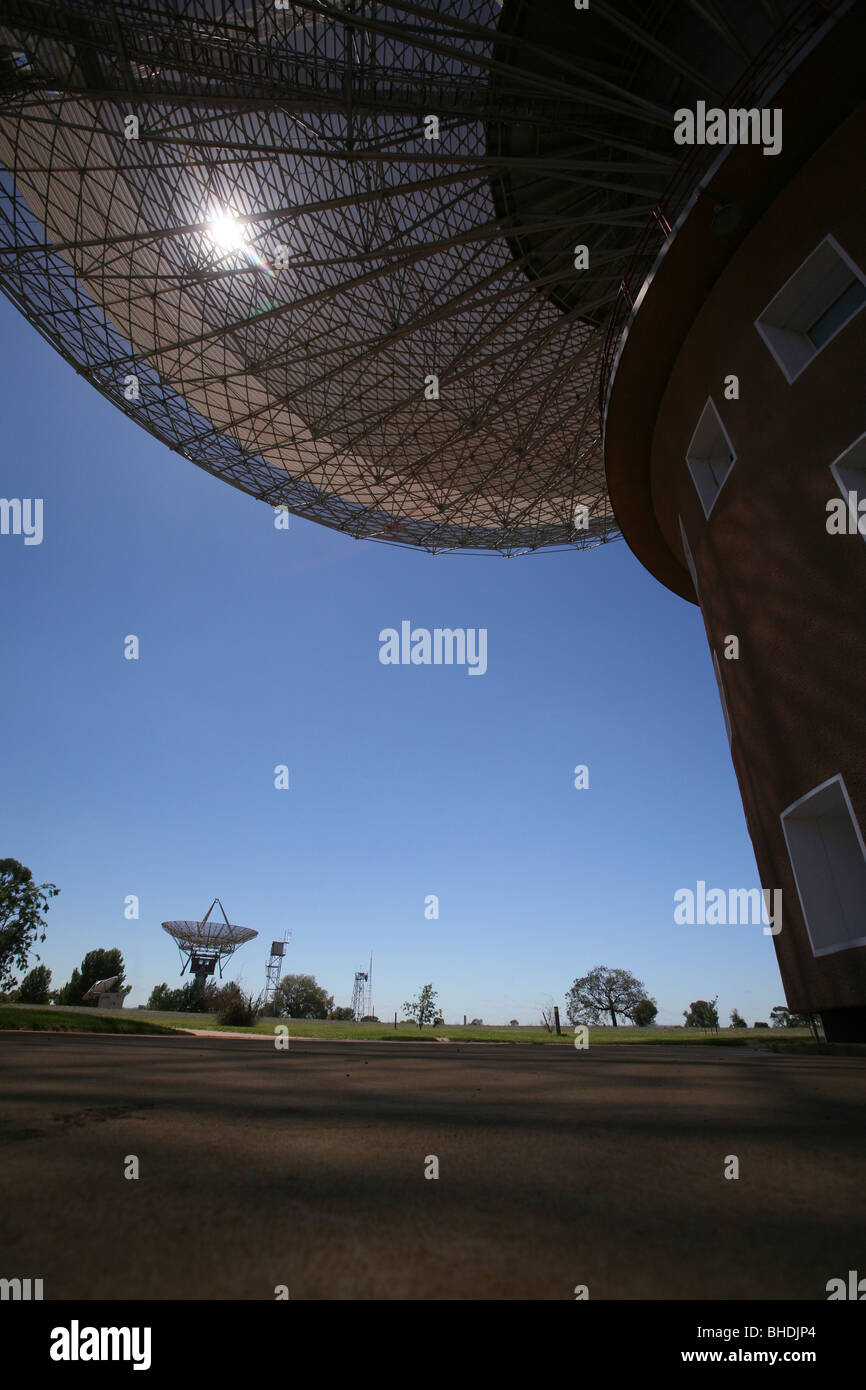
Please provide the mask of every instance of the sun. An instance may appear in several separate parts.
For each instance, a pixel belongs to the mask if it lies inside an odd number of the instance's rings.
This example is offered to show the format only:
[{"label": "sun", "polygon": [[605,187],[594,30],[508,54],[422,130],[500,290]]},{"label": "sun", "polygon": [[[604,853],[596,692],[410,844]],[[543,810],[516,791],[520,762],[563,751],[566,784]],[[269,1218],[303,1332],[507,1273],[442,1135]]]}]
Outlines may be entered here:
[{"label": "sun", "polygon": [[247,248],[246,230],[231,213],[226,212],[218,214],[211,219],[208,229],[208,236],[215,246],[225,252],[241,251]]}]

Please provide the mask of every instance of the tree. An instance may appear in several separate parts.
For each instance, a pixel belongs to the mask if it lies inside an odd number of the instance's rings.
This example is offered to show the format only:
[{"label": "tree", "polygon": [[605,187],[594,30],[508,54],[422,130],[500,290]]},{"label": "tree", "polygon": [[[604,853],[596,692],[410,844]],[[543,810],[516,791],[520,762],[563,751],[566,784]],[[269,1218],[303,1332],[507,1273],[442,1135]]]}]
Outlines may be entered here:
[{"label": "tree", "polygon": [[791,1012],[786,1006],[775,1006],[770,1012],[771,1026],[792,1028],[799,1027],[809,1027],[814,1031],[812,1014]]},{"label": "tree", "polygon": [[748,1027],[747,1021],[740,1015],[736,1008],[730,1013],[730,1026],[733,1028],[741,1028]]},{"label": "tree", "polygon": [[516,1019],[511,1019],[510,1021],[510,1025],[508,1026],[519,1026],[519,1021]]},{"label": "tree", "polygon": [[618,1026],[617,1017],[630,1018],[638,1005],[649,998],[644,984],[627,971],[599,966],[585,976],[575,980],[571,989],[566,996],[566,1013],[572,1025],[579,1023],[598,1024],[606,1015],[614,1027]]},{"label": "tree", "polygon": [[155,987],[149,998],[147,1008],[155,1010],[177,1012],[203,1012],[212,1011],[218,1007],[220,991],[212,979],[201,984],[195,977],[179,988],[171,990],[165,981]]},{"label": "tree", "polygon": [[298,1019],[326,1019],[334,1006],[334,999],[318,984],[313,976],[299,974],[283,976],[274,996],[273,1013],[275,1017],[288,1016]]},{"label": "tree", "polygon": [[179,992],[170,990],[167,982],[162,982],[154,987],[147,1001],[147,1009],[157,1011],[166,1011],[175,1009],[173,1003],[169,1002],[170,996]]},{"label": "tree", "polygon": [[79,1003],[84,992],[81,974],[77,967],[74,967],[69,981],[63,986],[54,991],[54,1000],[55,1004]]},{"label": "tree", "polygon": [[475,1027],[479,1027],[483,1026],[483,1020],[477,1017],[470,1020],[469,1026]]},{"label": "tree", "polygon": [[333,1021],[350,1021],[354,1020],[354,1013],[351,1007],[344,1007],[340,1006],[331,1009],[327,1017]]},{"label": "tree", "polygon": [[717,1031],[719,1026],[717,996],[711,1001],[700,1000],[691,1002],[690,1011],[684,1011],[685,1027],[699,1027],[707,1031]]},{"label": "tree", "polygon": [[56,1004],[77,1005],[82,1003],[83,996],[97,981],[118,976],[114,989],[118,992],[128,993],[131,987],[125,986],[124,979],[125,968],[122,953],[118,948],[106,949],[100,948],[87,953],[82,962],[80,971],[75,967],[68,982],[55,993]]},{"label": "tree", "polygon": [[643,999],[637,1005],[633,1011],[632,1016],[633,1023],[638,1027],[648,1027],[653,1025],[658,1011],[656,1003],[650,999]]},{"label": "tree", "polygon": [[789,1012],[788,1017],[787,1026],[792,1027],[809,1027],[818,1039],[815,1025],[815,1020],[816,1016],[810,1012],[800,1013]]},{"label": "tree", "polygon": [[57,896],[60,890],[52,883],[35,884],[31,871],[14,858],[0,859],[0,990],[14,988],[17,982],[12,971],[26,968],[28,956],[36,939],[44,941],[46,937],[44,915],[49,909],[49,899]]},{"label": "tree", "polygon": [[403,1007],[408,1021],[417,1022],[420,1031],[425,1023],[431,1023],[438,1013],[435,1001],[439,993],[433,989],[432,982],[424,985],[417,999],[405,1002]]},{"label": "tree", "polygon": [[18,994],[18,1002],[32,1004],[47,1004],[49,1000],[51,970],[44,965],[37,965],[23,978]]}]

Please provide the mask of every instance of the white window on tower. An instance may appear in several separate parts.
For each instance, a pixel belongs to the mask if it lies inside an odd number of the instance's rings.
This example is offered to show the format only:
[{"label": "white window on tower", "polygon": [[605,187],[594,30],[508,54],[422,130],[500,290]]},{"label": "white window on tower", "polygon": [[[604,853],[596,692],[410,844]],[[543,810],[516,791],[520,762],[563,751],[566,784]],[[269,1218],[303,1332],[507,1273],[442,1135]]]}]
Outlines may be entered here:
[{"label": "white window on tower", "polygon": [[820,956],[866,944],[866,847],[842,777],[838,774],[798,799],[782,813],[781,820],[813,955]]},{"label": "white window on tower", "polygon": [[704,407],[686,453],[686,462],[701,502],[705,516],[709,517],[720,491],[734,464],[736,456],[711,396]]},{"label": "white window on tower", "polygon": [[849,507],[854,524],[862,537],[866,541],[866,526],[859,507],[866,498],[866,432],[857,439],[831,464],[830,469],[842,495]]},{"label": "white window on tower", "polygon": [[866,275],[847,254],[833,236],[828,235],[786,282],[755,321],[755,326],[789,383],[793,382],[825,347],[866,304]]}]

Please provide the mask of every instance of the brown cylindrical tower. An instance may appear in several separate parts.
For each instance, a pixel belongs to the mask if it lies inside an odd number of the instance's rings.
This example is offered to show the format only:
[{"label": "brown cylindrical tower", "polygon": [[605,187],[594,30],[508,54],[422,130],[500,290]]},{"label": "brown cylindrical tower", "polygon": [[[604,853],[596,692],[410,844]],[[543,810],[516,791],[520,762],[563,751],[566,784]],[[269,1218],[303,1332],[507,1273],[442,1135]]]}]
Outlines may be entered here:
[{"label": "brown cylindrical tower", "polygon": [[793,1012],[820,1012],[828,1039],[866,1041],[866,640],[866,311],[866,224],[862,195],[866,121],[859,74],[866,35],[857,7],[830,22],[799,63],[766,97],[766,112],[777,111],[782,149],[766,155],[760,144],[730,144],[720,155],[677,222],[629,318],[612,371],[605,416],[605,468],[616,518],[632,550],[662,583],[701,606],[748,824],[764,889],[782,889],[782,928],[774,939],[788,1003]]}]

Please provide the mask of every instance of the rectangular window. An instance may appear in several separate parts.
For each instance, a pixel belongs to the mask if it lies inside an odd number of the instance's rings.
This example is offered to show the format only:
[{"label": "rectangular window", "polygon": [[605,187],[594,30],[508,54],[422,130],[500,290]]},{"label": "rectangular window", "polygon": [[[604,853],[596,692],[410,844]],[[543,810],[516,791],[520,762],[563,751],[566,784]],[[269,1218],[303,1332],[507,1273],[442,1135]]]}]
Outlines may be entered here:
[{"label": "rectangular window", "polygon": [[844,251],[834,237],[827,236],[787,281],[755,321],[755,326],[789,383],[793,382],[818,354],[866,304],[866,276]]},{"label": "rectangular window", "polygon": [[807,335],[817,350],[822,348],[866,302],[866,286],[858,279],[853,279],[829,308],[825,310],[807,331]]},{"label": "rectangular window", "polygon": [[866,541],[866,528],[859,510],[859,504],[866,499],[866,432],[830,465],[830,470],[852,514],[860,534]]},{"label": "rectangular window", "polygon": [[687,449],[686,462],[702,504],[705,516],[709,517],[720,491],[732,468],[736,457],[712,398],[708,398]]},{"label": "rectangular window", "polygon": [[866,848],[841,775],[837,775],[812,790],[785,810],[780,816],[813,955],[817,957],[866,944]]}]

